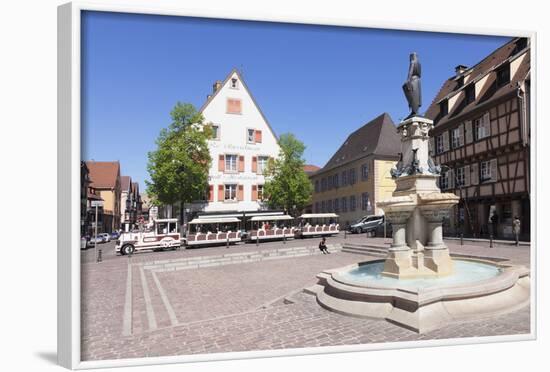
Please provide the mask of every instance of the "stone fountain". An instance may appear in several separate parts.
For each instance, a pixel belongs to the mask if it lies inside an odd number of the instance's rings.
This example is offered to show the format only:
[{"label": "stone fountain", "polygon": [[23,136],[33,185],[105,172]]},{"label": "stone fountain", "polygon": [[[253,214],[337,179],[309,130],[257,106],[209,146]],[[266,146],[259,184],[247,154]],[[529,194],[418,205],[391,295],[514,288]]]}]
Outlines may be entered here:
[{"label": "stone fountain", "polygon": [[433,126],[433,121],[419,116],[414,116],[400,123],[397,129],[401,136],[402,143],[401,150],[401,158],[397,165],[391,172],[396,184],[396,189],[390,199],[379,202],[378,206],[384,210],[387,220],[392,224],[393,234],[393,242],[389,250],[382,275],[398,278],[407,278],[439,276],[449,275],[453,273],[453,264],[448,249],[443,242],[442,229],[443,218],[448,217],[451,208],[458,203],[459,198],[454,194],[441,192],[437,185],[441,167],[435,166],[429,154],[429,133]]},{"label": "stone fountain", "polygon": [[441,168],[433,163],[429,150],[429,133],[433,126],[432,121],[419,115],[418,110],[421,104],[420,89],[420,64],[417,57],[413,52],[407,81],[403,88],[412,113],[396,127],[401,136],[401,148],[400,159],[391,174],[397,184],[391,198],[378,203],[392,227],[393,241],[385,259],[362,262],[341,268],[324,271],[317,275],[318,284],[305,290],[316,295],[318,304],[332,311],[351,316],[383,319],[420,333],[429,331],[453,322],[489,317],[512,311],[530,303],[530,285],[529,270],[523,266],[511,265],[486,258],[458,257],[453,258],[443,240],[442,223],[460,199],[453,193],[441,193],[437,183]]}]

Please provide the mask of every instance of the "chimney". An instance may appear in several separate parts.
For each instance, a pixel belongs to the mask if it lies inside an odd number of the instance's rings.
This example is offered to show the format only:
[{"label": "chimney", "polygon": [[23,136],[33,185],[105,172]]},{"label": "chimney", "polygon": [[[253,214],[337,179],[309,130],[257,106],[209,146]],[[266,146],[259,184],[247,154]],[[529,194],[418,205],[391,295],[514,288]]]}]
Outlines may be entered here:
[{"label": "chimney", "polygon": [[467,66],[463,65],[457,65],[455,68],[455,72],[457,76],[460,75],[465,72],[468,68]]},{"label": "chimney", "polygon": [[222,84],[222,82],[218,80],[219,81],[216,81],[213,85],[213,93],[215,93],[221,88]]}]

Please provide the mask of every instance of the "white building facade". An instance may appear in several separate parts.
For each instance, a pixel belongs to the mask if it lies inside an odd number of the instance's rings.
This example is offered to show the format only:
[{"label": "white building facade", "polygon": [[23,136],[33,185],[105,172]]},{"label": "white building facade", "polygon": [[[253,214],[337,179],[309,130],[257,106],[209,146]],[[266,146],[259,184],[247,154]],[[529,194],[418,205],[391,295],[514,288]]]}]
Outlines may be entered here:
[{"label": "white building facade", "polygon": [[212,162],[209,174],[209,196],[207,202],[200,205],[195,204],[192,209],[211,212],[237,211],[241,212],[262,210],[266,208],[263,202],[263,187],[265,180],[263,172],[270,158],[276,158],[279,154],[279,147],[276,136],[270,126],[237,70],[233,70],[223,82],[217,81],[213,87],[213,94],[209,95],[207,101],[200,110],[204,117],[204,123],[211,124],[214,130],[214,139],[209,141],[209,146]]}]

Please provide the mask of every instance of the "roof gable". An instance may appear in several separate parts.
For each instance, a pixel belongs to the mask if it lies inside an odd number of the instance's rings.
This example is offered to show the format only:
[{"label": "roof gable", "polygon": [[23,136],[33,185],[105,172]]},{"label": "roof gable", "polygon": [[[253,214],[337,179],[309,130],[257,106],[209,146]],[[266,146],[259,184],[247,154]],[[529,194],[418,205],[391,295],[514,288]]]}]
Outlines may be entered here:
[{"label": "roof gable", "polygon": [[88,166],[90,173],[91,186],[97,189],[112,189],[116,188],[120,178],[120,165],[118,161],[106,161],[102,162],[92,161],[87,161],[86,164]]},{"label": "roof gable", "polygon": [[130,190],[131,181],[131,177],[129,176],[121,176],[120,180],[121,186],[121,190],[129,192]]},{"label": "roof gable", "polygon": [[277,141],[277,137],[272,127],[252,94],[238,69],[233,68],[222,83],[220,88],[215,91],[212,95],[210,95],[206,101],[200,109],[199,112],[203,113],[218,97],[223,90],[227,88],[230,83],[231,78],[236,77],[240,83],[242,87],[246,93],[250,98],[255,108],[258,112],[267,126],[273,136]]}]

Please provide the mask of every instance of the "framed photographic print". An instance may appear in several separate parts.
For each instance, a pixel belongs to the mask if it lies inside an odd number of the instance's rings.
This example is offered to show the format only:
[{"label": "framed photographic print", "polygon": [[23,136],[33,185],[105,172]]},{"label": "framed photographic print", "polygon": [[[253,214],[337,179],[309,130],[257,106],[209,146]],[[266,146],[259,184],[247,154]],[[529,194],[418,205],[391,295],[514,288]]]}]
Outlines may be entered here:
[{"label": "framed photographic print", "polygon": [[260,18],[147,7],[72,2],[58,7],[58,293],[58,349],[60,365],[75,369],[430,346],[528,340],[535,337],[534,296],[534,185],[532,142],[534,130],[535,33],[513,31],[448,30],[395,24],[375,25],[360,21]]}]

